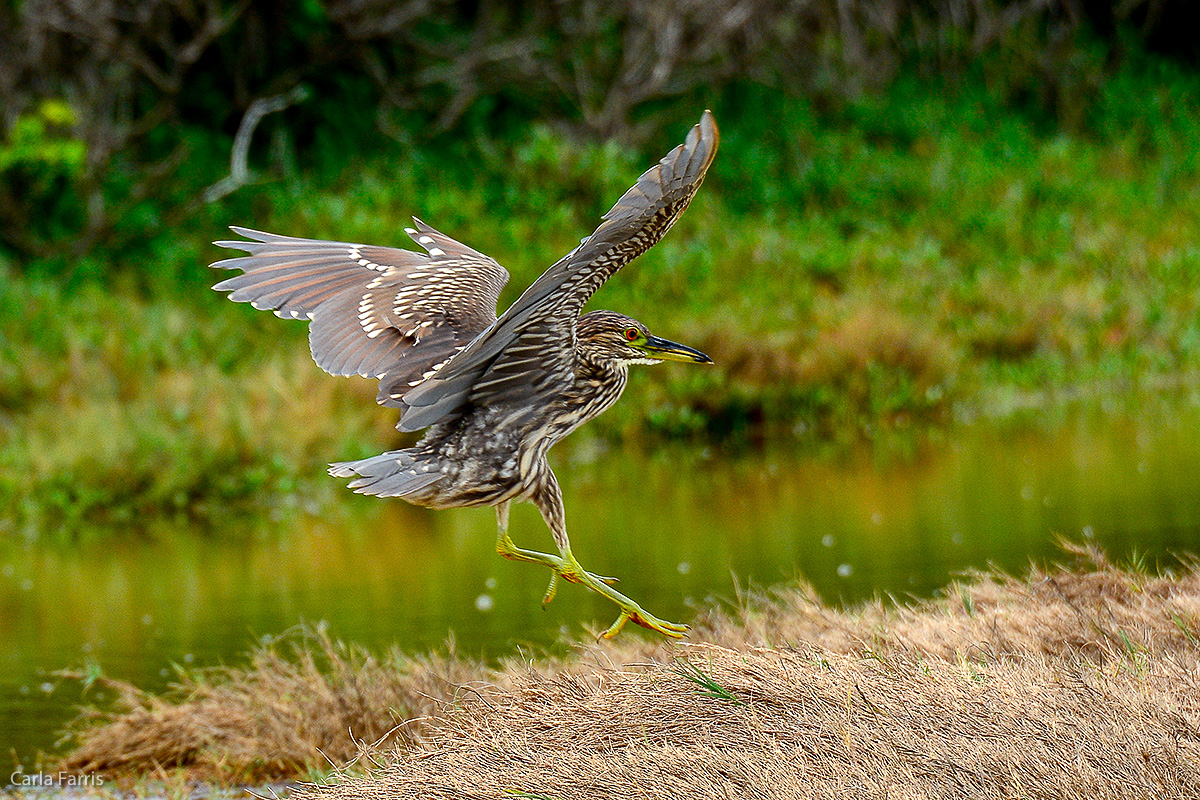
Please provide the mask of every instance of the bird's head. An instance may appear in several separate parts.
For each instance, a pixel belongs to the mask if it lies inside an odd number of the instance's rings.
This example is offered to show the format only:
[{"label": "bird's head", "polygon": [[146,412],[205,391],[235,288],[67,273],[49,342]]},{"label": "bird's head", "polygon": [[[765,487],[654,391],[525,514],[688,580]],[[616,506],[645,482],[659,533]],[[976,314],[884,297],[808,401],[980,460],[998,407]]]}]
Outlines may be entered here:
[{"label": "bird's head", "polygon": [[578,344],[581,354],[595,363],[636,364],[654,364],[666,360],[699,363],[713,363],[711,358],[699,351],[681,344],[652,335],[645,325],[627,316],[609,311],[595,311],[584,315],[578,320],[577,333]]}]

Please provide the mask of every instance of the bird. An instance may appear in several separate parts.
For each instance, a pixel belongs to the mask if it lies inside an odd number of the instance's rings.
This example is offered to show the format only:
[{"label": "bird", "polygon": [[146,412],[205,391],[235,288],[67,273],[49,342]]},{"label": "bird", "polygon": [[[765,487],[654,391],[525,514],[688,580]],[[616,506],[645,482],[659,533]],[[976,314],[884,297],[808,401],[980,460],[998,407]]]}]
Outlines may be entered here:
[{"label": "bird", "polygon": [[[612,639],[629,621],[676,639],[689,627],[657,618],[611,585],[617,580],[583,570],[571,549],[560,486],[546,458],[549,448],[616,402],[625,389],[629,365],[677,361],[711,365],[712,359],[697,349],[653,335],[645,325],[624,314],[602,310],[581,313],[584,305],[609,277],[661,239],[693,199],[715,155],[720,136],[712,114],[707,109],[685,139],[620,197],[593,233],[550,267],[499,316],[496,306],[510,275],[498,262],[417,219],[406,232],[425,252],[356,243],[305,239],[230,226],[241,239],[213,243],[249,254],[216,262],[211,267],[242,271],[212,287],[234,300],[285,318],[308,320],[310,349],[317,366],[335,376],[359,375],[379,380],[378,404],[402,411],[397,427],[401,432],[426,431],[415,445],[360,460],[330,464],[329,473],[360,494],[399,498],[429,508],[494,506],[497,519],[497,553],[508,559],[542,565],[552,570],[543,605],[555,598],[560,579],[583,586],[615,603],[620,615],[600,636]],[[510,503],[532,501],[554,538],[557,555],[517,547],[508,531]]]}]

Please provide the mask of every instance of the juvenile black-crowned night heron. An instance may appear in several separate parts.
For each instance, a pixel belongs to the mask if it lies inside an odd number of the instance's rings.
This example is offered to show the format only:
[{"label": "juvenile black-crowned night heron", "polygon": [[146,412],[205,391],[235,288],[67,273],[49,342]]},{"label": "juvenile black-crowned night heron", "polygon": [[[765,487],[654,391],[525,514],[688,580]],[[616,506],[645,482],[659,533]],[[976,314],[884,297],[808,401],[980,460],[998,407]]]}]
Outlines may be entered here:
[{"label": "juvenile black-crowned night heron", "polygon": [[[407,232],[426,253],[362,244],[301,239],[236,227],[232,230],[252,241],[220,241],[218,245],[250,253],[212,265],[244,272],[213,287],[282,317],[311,320],[310,347],[317,365],[333,375],[364,375],[381,380],[377,402],[401,409],[400,431],[428,430],[416,446],[330,467],[331,475],[352,479],[350,487],[363,494],[398,497],[429,508],[496,506],[498,523],[497,551],[506,558],[546,565],[553,572],[543,603],[554,598],[559,578],[588,587],[618,605],[621,615],[602,635],[612,638],[628,620],[676,638],[688,627],[659,619],[609,585],[615,581],[584,571],[571,551],[559,485],[545,458],[551,446],[614,403],[626,385],[628,365],[667,360],[712,363],[702,352],[655,336],[634,319],[608,310],[579,315],[586,301],[616,271],[659,241],[691,201],[716,153],[719,132],[707,110],[685,139],[620,198],[594,233],[551,267],[497,319],[495,306],[509,273],[495,261],[417,220]],[[508,533],[509,503],[528,499],[538,507],[560,552],[556,555],[516,547]]]}]

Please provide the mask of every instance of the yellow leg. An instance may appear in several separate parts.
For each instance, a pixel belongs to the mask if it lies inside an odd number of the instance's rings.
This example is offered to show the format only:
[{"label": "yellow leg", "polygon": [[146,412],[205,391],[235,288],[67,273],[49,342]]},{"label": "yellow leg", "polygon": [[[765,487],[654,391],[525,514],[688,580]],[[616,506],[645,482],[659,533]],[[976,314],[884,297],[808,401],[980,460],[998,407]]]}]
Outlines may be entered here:
[{"label": "yellow leg", "polygon": [[542,604],[550,602],[557,592],[559,578],[584,586],[614,603],[621,610],[617,620],[600,635],[604,638],[611,638],[617,635],[629,621],[673,638],[680,638],[689,630],[687,625],[668,622],[649,613],[638,604],[611,586],[615,579],[599,576],[584,570],[572,554],[565,527],[565,518],[560,491],[553,473],[546,467],[541,485],[532,497],[551,532],[560,551],[558,556],[515,548],[507,534],[508,511],[507,502],[497,507],[499,527],[498,550],[505,557],[545,564],[554,570]]},{"label": "yellow leg", "polygon": [[629,620],[637,624],[672,638],[681,638],[689,629],[687,625],[664,621],[644,610],[641,606],[594,575],[582,569],[572,554],[568,546],[563,554],[564,567],[557,571],[551,583],[551,589],[555,588],[555,581],[559,575],[569,582],[580,584],[607,598],[620,608],[620,614],[617,620],[601,634],[602,638],[610,639],[616,636]]},{"label": "yellow leg", "polygon": [[[498,524],[497,553],[507,559],[545,565],[553,570],[549,586],[543,598],[543,606],[552,601],[556,595],[558,578],[568,566],[567,562],[560,556],[520,548],[514,544],[508,532],[508,519],[509,503],[505,502],[497,506],[497,520]],[[587,573],[590,578],[605,584],[615,583],[619,579]]]}]

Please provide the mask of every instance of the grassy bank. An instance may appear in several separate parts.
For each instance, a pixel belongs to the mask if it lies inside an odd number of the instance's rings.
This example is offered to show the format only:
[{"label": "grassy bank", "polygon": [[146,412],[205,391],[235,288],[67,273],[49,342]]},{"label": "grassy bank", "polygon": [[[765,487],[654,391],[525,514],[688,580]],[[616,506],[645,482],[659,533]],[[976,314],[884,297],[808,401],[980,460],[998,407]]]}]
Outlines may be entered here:
[{"label": "grassy bank", "polygon": [[[566,657],[483,665],[449,655],[416,659],[395,653],[379,658],[316,635],[257,651],[246,666],[188,674],[173,697],[152,697],[123,685],[121,707],[88,723],[62,768],[130,777],[175,768],[206,780],[233,781],[320,775],[333,784],[312,794],[324,798],[479,796],[591,797],[757,795],[821,798],[835,791],[882,797],[1183,797],[1200,790],[1200,707],[1194,679],[1200,663],[1200,573],[1192,565],[1177,574],[1152,575],[1138,568],[1117,569],[1092,552],[1069,566],[1033,571],[1022,579],[981,574],[947,588],[939,598],[910,605],[874,603],[848,610],[830,608],[801,586],[746,599],[735,609],[706,611],[684,645],[626,637],[614,644],[580,644]],[[326,757],[355,766],[330,776]]]},{"label": "grassy bank", "polygon": [[[680,436],[744,444],[764,437],[847,442],[975,414],[1018,394],[1193,381],[1200,367],[1200,156],[1200,80],[1153,62],[1129,68],[1102,87],[1080,133],[1068,134],[974,82],[953,89],[900,80],[889,93],[822,108],[749,86],[715,104],[723,148],[695,204],[666,239],[604,288],[592,305],[631,312],[661,334],[705,349],[718,363],[715,369],[658,368],[637,373],[625,401],[577,435],[613,438]],[[308,362],[304,327],[226,303],[207,289],[218,278],[203,266],[223,254],[207,244],[233,222],[304,236],[404,245],[403,227],[413,213],[495,257],[514,274],[503,305],[579,239],[640,172],[680,139],[692,116],[642,152],[574,142],[546,128],[523,130],[508,140],[445,140],[422,152],[393,142],[204,207],[174,229],[122,253],[94,254],[81,263],[45,262],[0,267],[0,534],[77,536],[125,529],[140,519],[172,517],[219,527],[226,513],[253,515],[289,494],[334,498],[322,465],[398,444],[393,413],[374,407],[370,382],[326,377]]]}]

